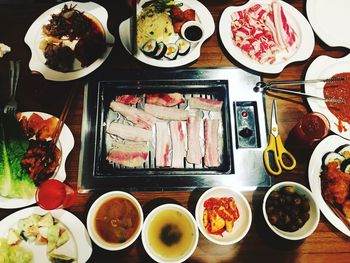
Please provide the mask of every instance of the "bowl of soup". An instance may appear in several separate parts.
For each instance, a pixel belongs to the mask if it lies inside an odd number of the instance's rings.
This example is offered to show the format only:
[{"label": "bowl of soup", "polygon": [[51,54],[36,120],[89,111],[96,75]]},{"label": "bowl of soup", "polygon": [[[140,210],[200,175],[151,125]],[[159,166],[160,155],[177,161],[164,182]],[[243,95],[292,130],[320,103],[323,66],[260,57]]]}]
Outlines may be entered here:
[{"label": "bowl of soup", "polygon": [[143,213],[142,208],[138,201],[129,193],[121,191],[112,191],[104,194],[97,199],[95,201],[90,208],[87,217],[87,227],[89,235],[96,245],[107,250],[120,250],[129,246],[137,239],[141,232],[143,224]]},{"label": "bowl of soup", "polygon": [[145,249],[149,256],[154,260],[158,262],[168,262],[177,263],[185,261],[192,255],[196,248],[198,243],[199,234],[195,219],[187,209],[177,204],[165,204],[156,208],[149,213],[145,220],[141,236],[142,236],[142,242]]}]

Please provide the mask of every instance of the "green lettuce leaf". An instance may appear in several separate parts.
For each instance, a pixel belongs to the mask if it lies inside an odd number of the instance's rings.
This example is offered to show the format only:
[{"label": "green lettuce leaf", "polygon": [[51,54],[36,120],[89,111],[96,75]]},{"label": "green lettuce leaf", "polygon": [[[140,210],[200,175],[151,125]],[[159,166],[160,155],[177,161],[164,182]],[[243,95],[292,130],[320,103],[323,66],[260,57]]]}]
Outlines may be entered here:
[{"label": "green lettuce leaf", "polygon": [[28,138],[26,137],[20,124],[14,117],[4,114],[0,116],[0,195],[9,198],[33,198],[36,188],[34,182],[29,178],[28,174],[21,166],[21,161],[28,148],[29,144]]},{"label": "green lettuce leaf", "polygon": [[3,238],[0,238],[0,263],[29,263],[33,262],[33,256],[32,252],[18,245],[11,246],[7,244],[7,239]]}]

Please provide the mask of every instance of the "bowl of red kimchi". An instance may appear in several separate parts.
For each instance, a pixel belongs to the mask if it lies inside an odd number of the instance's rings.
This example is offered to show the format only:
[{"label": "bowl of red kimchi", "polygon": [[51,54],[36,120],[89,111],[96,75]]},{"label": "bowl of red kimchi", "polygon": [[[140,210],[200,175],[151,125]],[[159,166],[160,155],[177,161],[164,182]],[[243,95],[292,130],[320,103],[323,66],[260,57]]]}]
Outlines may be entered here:
[{"label": "bowl of red kimchi", "polygon": [[215,187],[204,192],[197,202],[195,214],[196,219],[200,232],[209,240],[214,243],[221,245],[230,245],[238,242],[245,237],[249,230],[252,222],[252,215],[251,208],[245,196],[235,189],[228,187]]}]

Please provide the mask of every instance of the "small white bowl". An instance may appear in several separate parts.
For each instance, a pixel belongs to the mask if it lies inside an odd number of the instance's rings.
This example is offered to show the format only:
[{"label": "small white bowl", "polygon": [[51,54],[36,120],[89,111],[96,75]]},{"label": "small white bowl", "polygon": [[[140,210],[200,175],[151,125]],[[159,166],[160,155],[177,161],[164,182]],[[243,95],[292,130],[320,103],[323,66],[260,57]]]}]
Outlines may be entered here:
[{"label": "small white bowl", "polygon": [[[95,244],[104,249],[112,251],[121,250],[126,248],[130,246],[137,239],[141,232],[143,225],[143,211],[141,206],[137,200],[130,194],[126,192],[120,191],[112,191],[104,194],[97,199],[95,201],[90,208],[88,212],[87,219],[87,226],[88,232],[91,238]],[[107,201],[111,199],[116,197],[123,198],[128,200],[134,205],[138,212],[139,216],[139,221],[137,229],[134,233],[129,239],[124,242],[120,243],[111,243],[107,242],[100,237],[96,230],[95,224],[95,220],[96,214],[101,205]]]},{"label": "small white bowl", "polygon": [[[149,256],[154,260],[158,262],[174,263],[178,263],[183,262],[191,256],[195,250],[198,244],[199,234],[196,222],[194,218],[190,212],[185,208],[179,205],[175,204],[164,204],[152,210],[146,218],[144,222],[142,233],[142,242],[145,249]],[[186,230],[185,234],[192,232],[193,235],[190,238],[190,242],[186,248],[182,255],[171,256],[163,250],[163,255],[155,250],[150,241],[150,227],[153,231],[152,221],[156,220],[157,223],[164,222],[163,229],[166,225],[173,224],[174,222],[178,222],[182,221],[178,219],[173,222],[168,222],[167,216],[169,219],[169,215],[164,217],[164,215],[167,211],[173,212],[180,213],[181,216],[185,216],[184,220],[188,221],[191,231],[187,232]],[[162,246],[166,246],[160,240],[159,242]],[[178,246],[178,244],[174,244],[170,246],[173,247]],[[159,235],[163,232],[159,229]],[[159,223],[157,226],[162,227]],[[153,244],[158,243],[156,240]],[[184,233],[181,233],[183,238]],[[153,233],[157,231],[151,232]]]},{"label": "small white bowl", "polygon": [[[180,32],[182,37],[187,41],[191,43],[197,43],[201,41],[203,39],[204,35],[204,31],[202,25],[197,21],[186,21],[181,27],[181,28]],[[196,39],[197,40],[191,39],[189,39],[186,35],[185,31],[189,29],[191,27],[196,28],[200,30],[201,31],[201,35],[200,38]]]},{"label": "small white bowl", "polygon": [[[288,240],[299,240],[304,239],[313,233],[318,225],[320,217],[320,213],[319,208],[310,190],[304,186],[298,183],[289,181],[284,181],[286,182],[281,182],[274,185],[267,191],[264,198],[262,207],[265,220],[270,229],[279,236]],[[297,230],[293,232],[284,231],[278,228],[270,223],[266,209],[266,203],[269,196],[273,191],[281,189],[286,186],[293,186],[297,194],[304,196],[309,200],[310,208],[309,213],[310,217],[302,227]]]},{"label": "small white bowl", "polygon": [[[209,240],[214,243],[221,245],[230,245],[238,242],[245,237],[249,230],[252,222],[252,214],[250,206],[247,200],[244,195],[230,187],[213,187],[202,194],[200,198],[197,203],[195,213],[196,219],[199,229],[204,236]],[[234,223],[232,232],[225,231],[222,236],[208,233],[203,224],[204,202],[211,197],[217,198],[226,197],[233,197],[239,212],[239,217]]]}]

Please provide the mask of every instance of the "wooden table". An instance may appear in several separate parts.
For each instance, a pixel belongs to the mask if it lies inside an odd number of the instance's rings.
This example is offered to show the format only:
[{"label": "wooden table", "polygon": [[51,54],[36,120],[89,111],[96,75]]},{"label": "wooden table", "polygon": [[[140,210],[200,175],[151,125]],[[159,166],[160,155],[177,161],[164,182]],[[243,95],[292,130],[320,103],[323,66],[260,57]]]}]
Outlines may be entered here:
[{"label": "wooden table", "polygon": [[[198,247],[188,262],[257,262],[261,261],[280,262],[349,262],[350,250],[350,239],[337,230],[322,216],[316,231],[307,239],[297,242],[292,242],[279,239],[269,231],[262,217],[261,208],[264,191],[244,192],[250,202],[253,212],[253,223],[248,234],[239,244],[230,246],[220,246],[212,244],[201,235]],[[42,111],[59,116],[65,100],[67,92],[74,83],[70,82],[56,82],[48,81],[39,75],[32,74],[29,69],[30,50],[23,41],[26,31],[36,18],[46,10],[54,5],[53,1],[28,1],[22,5],[6,4],[0,5],[0,41],[12,47],[12,51],[0,60],[0,107],[4,106],[7,101],[9,92],[8,63],[9,59],[22,59],[21,77],[17,95],[19,106],[19,111]],[[131,57],[123,48],[118,35],[118,27],[121,22],[128,17],[128,7],[123,1],[97,1],[102,4],[109,12],[108,28],[116,38],[116,43],[110,56],[102,66],[102,69],[138,69],[149,68]],[[78,170],[82,112],[82,87],[67,119],[66,123],[74,134],[75,140],[75,147],[67,159],[67,182],[76,187]],[[200,58],[188,67],[242,67],[230,57],[222,47],[216,30],[212,37],[203,44]],[[286,67],[280,74],[272,75],[261,75],[266,80],[303,79],[306,70],[315,57],[325,54],[334,57],[341,57],[347,54],[347,50],[326,47],[316,36],[316,43],[313,53],[307,61],[294,63]],[[308,109],[305,102],[298,97],[282,96],[278,98],[280,132],[283,140],[286,140],[288,133],[295,124]],[[118,252],[108,252],[93,245],[93,254],[88,262],[146,262],[151,261],[145,252],[140,237],[135,244],[128,249]],[[156,198],[170,198],[186,207],[194,207],[192,192],[132,192],[143,206]],[[95,193],[79,194],[76,205],[68,209],[85,223],[87,211],[92,202],[99,196]],[[291,172],[282,174],[277,180],[292,180],[308,185],[307,174],[308,156],[298,161],[296,169]],[[221,12],[232,2],[239,6],[247,1],[202,0],[213,16],[217,29]],[[288,1],[305,15],[305,0]],[[0,219],[18,210],[8,210],[0,209]],[[271,97],[267,97],[267,108],[271,106]]]}]

